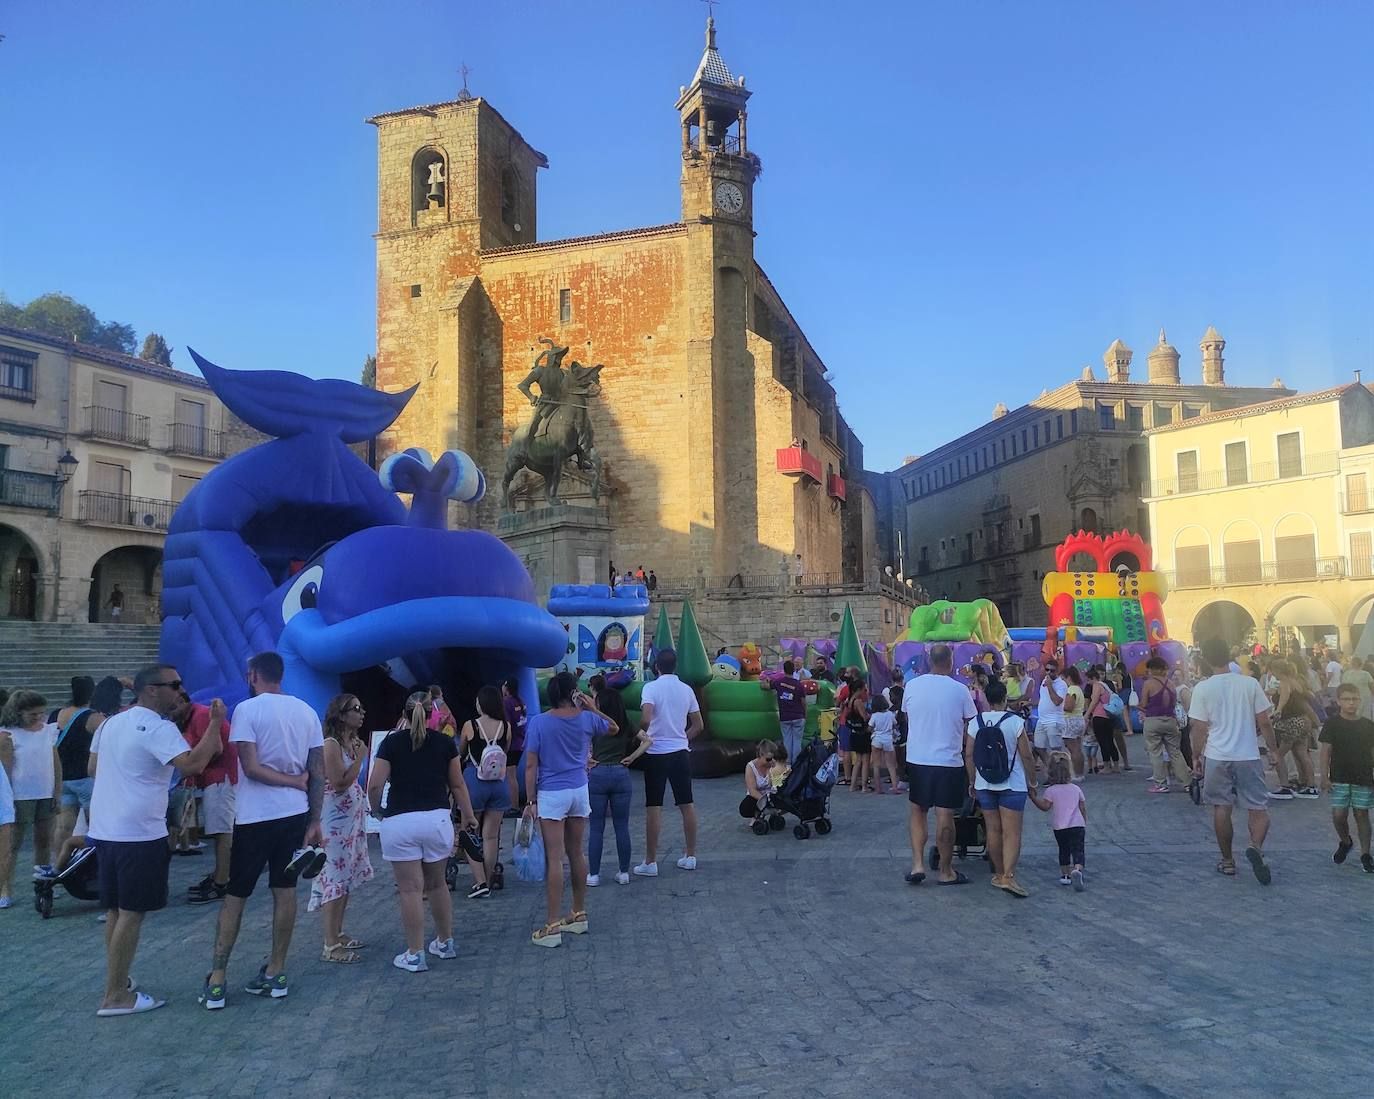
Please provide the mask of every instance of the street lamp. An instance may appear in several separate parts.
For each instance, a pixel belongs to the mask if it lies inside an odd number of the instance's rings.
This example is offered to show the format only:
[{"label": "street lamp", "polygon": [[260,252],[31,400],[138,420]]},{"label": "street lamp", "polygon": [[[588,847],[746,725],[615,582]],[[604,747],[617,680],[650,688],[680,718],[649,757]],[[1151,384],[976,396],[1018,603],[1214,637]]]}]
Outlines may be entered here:
[{"label": "street lamp", "polygon": [[68,448],[58,460],[56,474],[63,486],[71,479],[79,465],[79,461]]}]

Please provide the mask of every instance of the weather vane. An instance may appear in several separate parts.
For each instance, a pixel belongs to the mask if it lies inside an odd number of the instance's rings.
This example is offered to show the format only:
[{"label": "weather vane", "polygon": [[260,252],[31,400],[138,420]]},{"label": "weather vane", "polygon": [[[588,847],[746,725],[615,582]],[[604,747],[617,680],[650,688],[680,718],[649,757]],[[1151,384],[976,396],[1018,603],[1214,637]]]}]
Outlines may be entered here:
[{"label": "weather vane", "polygon": [[700,0],[708,6],[708,17],[713,19],[714,13],[714,7],[716,4],[721,2],[721,0]]},{"label": "weather vane", "polygon": [[457,98],[461,102],[465,102],[473,98],[468,87],[468,78],[472,70],[464,63],[462,63],[458,72],[462,78],[462,87]]}]

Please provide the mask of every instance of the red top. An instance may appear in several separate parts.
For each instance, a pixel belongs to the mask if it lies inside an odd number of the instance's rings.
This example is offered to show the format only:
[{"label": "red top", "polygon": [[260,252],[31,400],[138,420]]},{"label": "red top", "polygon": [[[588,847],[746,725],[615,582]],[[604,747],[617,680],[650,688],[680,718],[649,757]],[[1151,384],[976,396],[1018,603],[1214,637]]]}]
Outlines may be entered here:
[{"label": "red top", "polygon": [[[220,783],[227,777],[232,784],[237,784],[239,776],[237,749],[229,742],[230,722],[226,719],[221,726],[222,751],[214,756],[203,772],[196,778],[195,786],[203,789]],[[205,705],[193,703],[186,727],[181,731],[190,747],[194,748],[207,732],[210,721],[210,709]]]}]

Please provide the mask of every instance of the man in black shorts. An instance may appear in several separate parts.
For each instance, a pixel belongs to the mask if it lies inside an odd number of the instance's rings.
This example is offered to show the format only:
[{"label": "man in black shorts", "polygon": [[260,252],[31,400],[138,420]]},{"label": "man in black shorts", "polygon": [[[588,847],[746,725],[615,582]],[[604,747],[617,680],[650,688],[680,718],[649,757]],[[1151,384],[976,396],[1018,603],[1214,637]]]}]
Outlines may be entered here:
[{"label": "man in black shorts", "polygon": [[157,664],[140,670],[134,679],[135,706],[106,720],[92,739],[89,770],[95,775],[88,836],[96,848],[100,901],[106,912],[107,982],[98,1015],[104,1017],[129,1015],[157,1009],[167,1002],[134,990],[128,974],[137,949],[144,914],[167,906],[169,853],[166,818],[170,782],[174,768],[184,776],[198,775],[221,748],[220,732],[226,712],[222,701],[212,703],[208,728],[200,744],[190,750],[177,727],[166,717],[180,702],[181,682],[174,667]]},{"label": "man in black shorts", "polygon": [[963,745],[967,723],[977,715],[970,691],[952,675],[952,651],[948,645],[937,644],[929,651],[930,672],[914,678],[903,693],[902,708],[908,719],[907,761],[910,809],[909,826],[913,865],[905,881],[918,885],[926,879],[925,855],[929,809],[936,809],[937,831],[936,841],[940,857],[939,880],[942,885],[966,884],[970,879],[953,868],[954,817],[968,795],[968,778],[963,762]]},{"label": "man in black shorts", "polygon": [[226,969],[239,932],[242,913],[265,868],[273,898],[272,948],[270,959],[244,988],[251,994],[283,998],[290,992],[285,966],[296,915],[296,882],[298,875],[314,877],[324,865],[320,819],[324,785],[322,728],[318,716],[305,701],[282,692],[283,662],[277,652],[263,652],[250,659],[247,676],[253,696],[236,706],[230,740],[238,750],[240,781],[237,788],[228,888],[219,916],[212,965],[199,1001],[210,1011],[224,1008]]},{"label": "man in black shorts", "polygon": [[697,817],[693,801],[689,741],[700,733],[703,727],[699,705],[693,690],[676,676],[676,652],[668,649],[658,653],[655,664],[659,676],[645,686],[641,698],[642,726],[652,739],[644,758],[646,820],[646,859],[632,871],[638,876],[653,877],[658,875],[657,858],[663,800],[667,786],[671,785],[675,803],[682,815],[684,835],[684,854],[676,863],[681,870],[696,870]]}]

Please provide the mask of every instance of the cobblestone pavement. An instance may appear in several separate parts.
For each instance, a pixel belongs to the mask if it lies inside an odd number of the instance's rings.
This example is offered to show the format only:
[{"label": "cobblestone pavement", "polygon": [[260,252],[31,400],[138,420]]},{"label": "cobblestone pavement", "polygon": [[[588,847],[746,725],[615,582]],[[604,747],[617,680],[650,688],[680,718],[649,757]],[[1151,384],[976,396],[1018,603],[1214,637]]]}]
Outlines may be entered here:
[{"label": "cobblestone pavement", "polygon": [[[827,1096],[891,1092],[945,1096],[1100,1095],[1370,1095],[1370,1015],[1374,986],[1374,875],[1330,863],[1334,842],[1325,801],[1277,803],[1270,842],[1275,884],[1264,890],[1245,869],[1234,880],[1217,875],[1207,813],[1180,794],[1148,797],[1140,768],[1130,775],[1089,780],[1088,892],[1059,888],[1052,836],[1044,815],[1031,809],[1021,876],[1033,895],[1022,901],[990,888],[984,863],[969,859],[970,887],[907,886],[906,800],[836,792],[834,833],[799,843],[789,831],[756,838],[740,824],[737,780],[698,783],[704,823],[698,872],[675,869],[681,834],[669,809],[660,879],[610,882],[590,894],[591,932],[549,952],[526,941],[542,914],[542,887],[515,882],[485,902],[455,897],[461,959],[412,976],[389,964],[401,944],[393,887],[373,845],[378,877],[353,900],[347,929],[369,942],[365,963],[347,968],[319,963],[319,915],[302,913],[293,950],[289,999],[261,1001],[237,991],[266,953],[269,898],[252,900],[231,970],[228,1010],[209,1015],[194,1002],[209,957],[215,910],[178,902],[148,919],[135,971],[142,986],[171,999],[168,1007],[144,1017],[96,1019],[104,952],[93,908],[60,894],[53,919],[41,921],[21,890],[16,909],[0,913],[0,1096],[302,1095]],[[205,858],[173,860],[173,896],[205,871]],[[635,808],[635,845],[642,843],[641,809]]]}]

